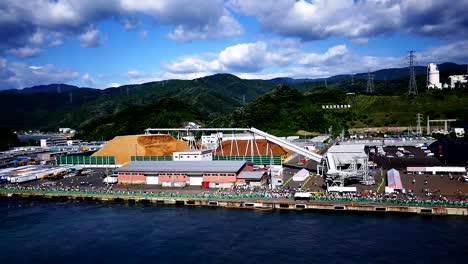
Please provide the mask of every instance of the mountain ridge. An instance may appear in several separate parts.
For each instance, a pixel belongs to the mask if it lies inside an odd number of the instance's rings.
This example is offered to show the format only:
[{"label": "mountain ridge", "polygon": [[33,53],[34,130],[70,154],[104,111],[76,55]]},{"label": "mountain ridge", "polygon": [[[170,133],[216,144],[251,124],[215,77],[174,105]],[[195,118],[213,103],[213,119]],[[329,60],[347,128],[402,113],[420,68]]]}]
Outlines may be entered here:
[{"label": "mountain ridge", "polygon": [[[352,76],[356,79],[367,79],[368,73],[358,73],[354,74],[340,74],[328,77],[320,78],[301,78],[279,77],[267,80],[273,83],[278,84],[299,84],[309,82],[320,82],[325,80],[330,81],[334,81],[351,80]],[[369,73],[374,75],[374,80],[394,80],[407,77],[409,76],[409,71],[408,67],[403,67],[401,68],[389,68],[377,70]],[[468,64],[458,64],[450,62],[445,62],[437,65],[440,72],[450,71],[454,71],[459,72],[456,74],[467,74],[467,70]],[[415,66],[416,75],[425,75],[427,67],[425,66]]]},{"label": "mountain ridge", "polygon": [[[104,90],[138,87],[136,86],[158,84],[173,81],[190,81],[214,83],[218,82],[217,79],[221,79],[225,82],[228,79],[237,81],[241,80],[260,81],[266,81],[275,84],[296,84],[320,82],[325,80],[330,81],[338,81],[351,80],[353,75],[355,80],[362,79],[367,79],[368,73],[342,74],[334,75],[329,77],[317,78],[304,78],[278,77],[271,79],[242,79],[234,74],[226,73],[218,73],[189,80],[177,79],[172,79],[136,84],[129,84],[116,87],[107,87],[102,89],[86,87],[79,87],[74,85],[64,84],[56,84],[40,85],[18,89],[8,89],[0,90],[0,93],[8,92],[13,93],[51,93],[59,91],[64,93],[81,89]],[[404,67],[400,68],[392,68],[380,69],[369,73],[374,74],[374,80],[394,80],[408,77],[409,73],[408,67]],[[446,71],[451,71],[456,73],[454,74],[467,74],[468,64],[460,64],[449,62],[445,62],[437,65],[441,74]],[[415,71],[417,76],[426,74],[426,66],[415,66]]]}]

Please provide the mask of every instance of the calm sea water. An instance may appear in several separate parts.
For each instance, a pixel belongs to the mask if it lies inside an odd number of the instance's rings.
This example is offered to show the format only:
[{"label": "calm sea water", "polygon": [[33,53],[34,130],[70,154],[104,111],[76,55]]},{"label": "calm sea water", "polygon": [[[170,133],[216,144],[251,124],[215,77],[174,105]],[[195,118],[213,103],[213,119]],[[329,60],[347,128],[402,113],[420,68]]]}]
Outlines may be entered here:
[{"label": "calm sea water", "polygon": [[404,215],[368,214],[354,214],[327,212],[273,212],[227,209],[129,205],[83,202],[56,202],[2,199],[0,203],[0,263],[243,263],[434,263],[465,263],[467,257],[468,217],[428,217]]}]

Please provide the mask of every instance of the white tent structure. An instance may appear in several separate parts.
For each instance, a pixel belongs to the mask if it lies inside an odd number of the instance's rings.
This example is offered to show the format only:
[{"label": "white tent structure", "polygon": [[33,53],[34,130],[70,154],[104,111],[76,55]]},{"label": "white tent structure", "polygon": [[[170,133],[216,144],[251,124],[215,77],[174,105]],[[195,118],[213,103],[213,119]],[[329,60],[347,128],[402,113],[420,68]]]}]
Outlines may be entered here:
[{"label": "white tent structure", "polygon": [[309,171],[306,169],[302,169],[295,174],[294,173],[292,180],[294,181],[301,182],[306,180],[310,175]]}]

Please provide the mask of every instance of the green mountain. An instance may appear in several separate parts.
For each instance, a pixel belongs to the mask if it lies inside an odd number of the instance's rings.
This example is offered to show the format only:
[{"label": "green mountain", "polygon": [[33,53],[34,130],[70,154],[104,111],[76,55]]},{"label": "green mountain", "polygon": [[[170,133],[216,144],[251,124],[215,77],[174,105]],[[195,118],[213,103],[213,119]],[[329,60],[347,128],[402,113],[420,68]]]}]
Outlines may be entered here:
[{"label": "green mountain", "polygon": [[[218,74],[192,80],[171,80],[124,86],[102,90],[69,86],[61,84],[30,88],[22,90],[9,90],[0,92],[0,103],[3,108],[3,113],[0,117],[0,127],[16,130],[27,129],[39,129],[47,131],[55,131],[60,127],[72,127],[78,130],[81,138],[89,140],[109,139],[117,135],[142,133],[146,127],[179,127],[188,121],[197,121],[208,127],[240,127],[253,126],[278,135],[293,133],[299,130],[304,130],[325,133],[331,127],[338,132],[349,127],[383,126],[414,126],[416,112],[432,118],[455,118],[468,121],[468,89],[429,91],[425,88],[425,75],[417,75],[417,84],[421,93],[417,96],[407,96],[408,77],[391,80],[375,80],[375,93],[365,94],[366,79],[330,79],[324,88],[324,82],[293,82],[288,86],[261,80],[244,80],[229,74]],[[322,104],[350,104],[353,108],[344,110],[330,110],[322,109]],[[455,72],[447,70],[441,73],[442,78]]]},{"label": "green mountain", "polygon": [[[468,107],[466,103],[468,99],[468,89],[459,89],[427,92],[417,96],[401,96],[366,94],[347,94],[343,89],[331,88],[317,88],[302,95],[298,90],[281,84],[273,92],[258,98],[244,107],[233,112],[230,117],[219,120],[217,125],[244,127],[251,126],[279,135],[286,135],[302,130],[321,133],[326,133],[331,126],[335,133],[339,133],[344,129],[355,127],[372,127],[391,126],[416,127],[416,113],[422,113],[425,119],[428,115],[432,119],[439,119],[454,118],[460,120],[468,120]],[[351,109],[322,109],[322,105],[333,104],[340,105],[347,104],[351,105]]]},{"label": "green mountain", "polygon": [[67,88],[66,92],[57,90],[60,85],[48,86],[48,92],[31,92],[31,89],[19,90],[9,90],[0,92],[0,103],[4,108],[3,114],[0,118],[0,126],[15,129],[27,129],[36,128],[46,130],[55,130],[59,127],[72,127],[83,129],[102,120],[128,110],[130,111],[136,107],[150,106],[165,98],[175,98],[190,106],[207,118],[213,118],[218,115],[229,112],[262,95],[272,90],[275,86],[267,81],[255,80],[243,80],[235,76],[227,74],[218,74],[192,80],[172,80],[109,88],[104,90],[81,88]]}]

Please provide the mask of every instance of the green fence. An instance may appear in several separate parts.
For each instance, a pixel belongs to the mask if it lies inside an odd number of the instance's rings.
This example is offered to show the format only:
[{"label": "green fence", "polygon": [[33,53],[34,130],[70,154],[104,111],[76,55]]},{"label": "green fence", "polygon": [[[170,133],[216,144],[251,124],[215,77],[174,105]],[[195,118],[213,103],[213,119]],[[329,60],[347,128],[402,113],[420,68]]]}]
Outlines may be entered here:
[{"label": "green fence", "polygon": [[59,156],[57,160],[57,164],[60,165],[115,165],[115,157],[113,156]]},{"label": "green fence", "polygon": [[[252,162],[257,165],[271,165],[269,164],[277,165],[281,165],[281,156],[252,156],[238,156],[213,156],[213,160],[218,161],[216,160],[225,161],[243,161],[243,160],[247,161]],[[131,156],[131,161],[171,161],[173,160],[172,156]]]},{"label": "green fence", "polygon": [[172,156],[131,156],[131,161],[171,161],[173,160]]},{"label": "green fence", "polygon": [[282,165],[281,156],[213,156],[213,160],[227,160],[236,161],[236,160],[240,161],[244,160],[247,161],[252,162],[257,165],[272,165],[270,164],[277,165]]}]

